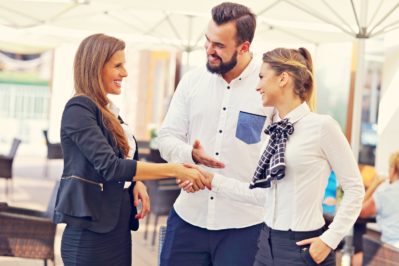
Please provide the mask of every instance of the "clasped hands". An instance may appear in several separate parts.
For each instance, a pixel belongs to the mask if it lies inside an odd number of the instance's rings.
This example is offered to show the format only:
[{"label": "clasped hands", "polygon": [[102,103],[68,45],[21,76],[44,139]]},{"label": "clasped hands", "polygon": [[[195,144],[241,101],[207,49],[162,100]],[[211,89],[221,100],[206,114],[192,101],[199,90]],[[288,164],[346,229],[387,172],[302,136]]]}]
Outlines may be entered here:
[{"label": "clasped hands", "polygon": [[[179,178],[178,176],[176,180],[180,188],[184,189],[187,192],[195,192],[202,189],[207,188],[211,191],[211,186],[214,174],[206,171],[202,169],[196,165],[185,163],[187,164],[183,164],[184,167],[196,172],[193,172],[198,175],[191,180],[186,177]],[[200,164],[208,167],[215,168],[224,168],[225,166],[223,163],[207,155],[201,144],[199,140],[196,140],[193,145],[192,154],[193,161],[197,164]]]}]

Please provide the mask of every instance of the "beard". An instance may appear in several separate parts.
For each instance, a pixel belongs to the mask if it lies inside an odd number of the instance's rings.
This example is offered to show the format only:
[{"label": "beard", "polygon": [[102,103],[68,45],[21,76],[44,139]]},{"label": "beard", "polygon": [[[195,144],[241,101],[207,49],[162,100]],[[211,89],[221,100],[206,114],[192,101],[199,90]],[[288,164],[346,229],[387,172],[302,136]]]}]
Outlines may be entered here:
[{"label": "beard", "polygon": [[225,62],[223,62],[223,61],[219,56],[215,55],[215,57],[219,59],[221,63],[217,66],[212,66],[209,64],[209,60],[206,65],[206,66],[209,72],[214,73],[220,74],[224,74],[228,72],[234,68],[237,64],[237,58],[238,52],[236,51],[232,56],[229,61]]}]

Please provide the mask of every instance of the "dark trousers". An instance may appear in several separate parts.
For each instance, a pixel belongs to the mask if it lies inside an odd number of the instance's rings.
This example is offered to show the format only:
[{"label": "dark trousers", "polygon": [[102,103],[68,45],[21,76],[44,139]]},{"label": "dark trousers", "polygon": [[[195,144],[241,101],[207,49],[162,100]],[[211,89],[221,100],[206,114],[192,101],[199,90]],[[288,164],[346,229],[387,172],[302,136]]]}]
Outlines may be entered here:
[{"label": "dark trousers", "polygon": [[258,251],[253,266],[314,266],[318,265],[327,266],[336,266],[335,253],[333,250],[321,264],[316,264],[311,257],[309,253],[309,245],[300,246],[296,245],[296,242],[305,239],[319,236],[323,233],[323,229],[313,231],[305,232],[281,231],[271,229],[266,225],[264,223],[260,236],[258,244]]},{"label": "dark trousers", "polygon": [[251,266],[253,265],[257,247],[257,242],[262,224],[256,225],[241,229],[209,230],[191,225],[180,218],[172,208],[168,218],[165,239],[161,254],[161,266]]}]

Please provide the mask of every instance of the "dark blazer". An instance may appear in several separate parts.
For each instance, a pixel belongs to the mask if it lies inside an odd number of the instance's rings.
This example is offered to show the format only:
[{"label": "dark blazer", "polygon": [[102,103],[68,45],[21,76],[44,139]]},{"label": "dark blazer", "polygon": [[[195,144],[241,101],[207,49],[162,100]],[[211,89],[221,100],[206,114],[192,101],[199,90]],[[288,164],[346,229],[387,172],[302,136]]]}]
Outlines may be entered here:
[{"label": "dark blazer", "polygon": [[[64,167],[55,205],[54,222],[59,223],[65,223],[101,233],[109,232],[113,230],[118,221],[119,214],[122,206],[125,181],[132,181],[132,177],[136,174],[136,169],[138,156],[137,149],[133,160],[125,159],[122,153],[117,147],[113,136],[104,125],[101,112],[97,106],[88,96],[77,96],[69,100],[64,109],[61,125],[61,141],[64,157]],[[133,181],[129,189],[132,212],[130,219],[131,230],[137,230],[138,222],[134,217],[137,211],[133,204],[132,190],[135,183]]]}]

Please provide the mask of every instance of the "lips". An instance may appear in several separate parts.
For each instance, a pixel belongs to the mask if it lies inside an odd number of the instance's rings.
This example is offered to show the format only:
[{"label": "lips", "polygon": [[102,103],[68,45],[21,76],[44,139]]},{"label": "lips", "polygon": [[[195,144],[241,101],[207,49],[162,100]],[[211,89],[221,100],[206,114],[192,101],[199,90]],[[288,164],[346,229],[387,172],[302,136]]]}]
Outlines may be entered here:
[{"label": "lips", "polygon": [[114,80],[114,84],[119,87],[121,87],[122,83],[122,80]]},{"label": "lips", "polygon": [[213,55],[209,56],[208,57],[208,62],[213,63],[220,62],[221,60],[221,58],[217,56],[211,56]]}]

